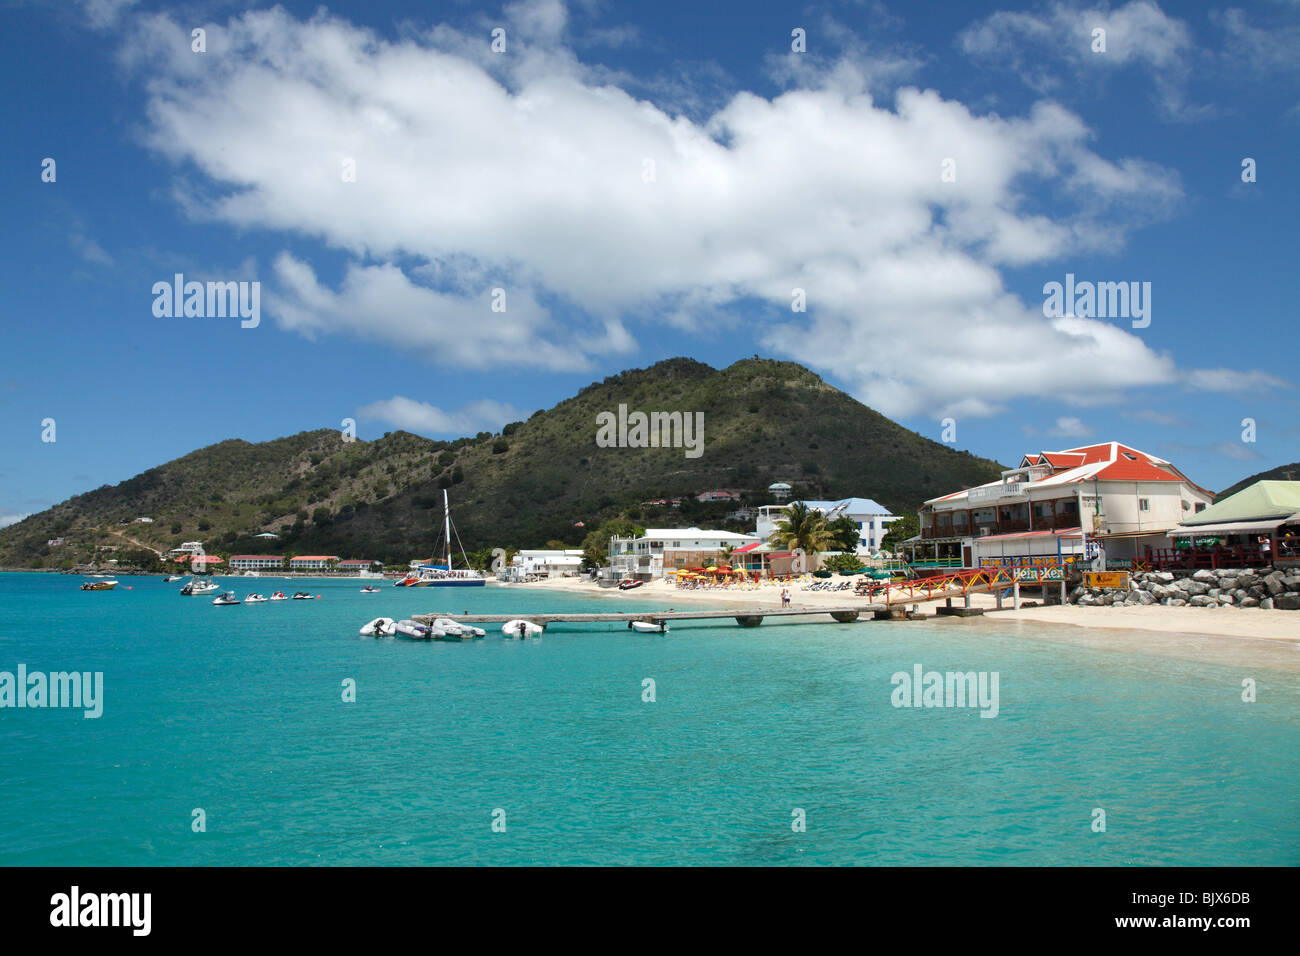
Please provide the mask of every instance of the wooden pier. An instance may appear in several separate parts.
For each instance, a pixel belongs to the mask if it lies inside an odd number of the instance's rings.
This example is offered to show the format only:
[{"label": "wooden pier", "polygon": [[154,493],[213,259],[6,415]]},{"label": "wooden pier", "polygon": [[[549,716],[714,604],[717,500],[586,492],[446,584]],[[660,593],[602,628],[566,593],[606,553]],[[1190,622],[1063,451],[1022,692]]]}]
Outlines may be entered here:
[{"label": "wooden pier", "polygon": [[755,627],[768,617],[827,616],[840,623],[856,622],[863,613],[882,612],[889,616],[889,609],[881,605],[860,605],[825,608],[798,608],[764,607],[716,610],[656,611],[589,613],[551,613],[463,614],[444,612],[414,615],[413,620],[427,624],[440,617],[449,618],[461,623],[476,624],[500,624],[513,620],[526,620],[545,628],[552,624],[571,623],[630,623],[638,621],[656,624],[673,621],[734,618],[742,627]]}]

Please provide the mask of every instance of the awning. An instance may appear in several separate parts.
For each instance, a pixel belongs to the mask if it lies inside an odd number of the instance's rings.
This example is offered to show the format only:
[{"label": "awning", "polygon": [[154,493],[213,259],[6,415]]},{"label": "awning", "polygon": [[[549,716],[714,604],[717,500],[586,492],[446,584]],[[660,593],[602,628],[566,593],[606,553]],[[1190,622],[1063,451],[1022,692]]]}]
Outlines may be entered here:
[{"label": "awning", "polygon": [[1167,536],[1173,533],[1171,530],[1155,530],[1124,532],[1118,532],[1102,534],[1094,534],[1089,537],[1102,540],[1116,538],[1122,538],[1156,536]]},{"label": "awning", "polygon": [[740,554],[747,553],[761,546],[762,542],[755,542],[733,550],[731,554]]},{"label": "awning", "polygon": [[1235,534],[1263,534],[1270,533],[1290,519],[1284,518],[1272,518],[1264,520],[1229,522],[1214,524],[1192,525],[1180,525],[1167,533],[1172,537],[1205,536]]},{"label": "awning", "polygon": [[1056,537],[1071,538],[1079,537],[1081,531],[1080,527],[1058,530],[1051,529],[1008,533],[994,535],[982,536],[976,539],[976,542],[995,540]]}]

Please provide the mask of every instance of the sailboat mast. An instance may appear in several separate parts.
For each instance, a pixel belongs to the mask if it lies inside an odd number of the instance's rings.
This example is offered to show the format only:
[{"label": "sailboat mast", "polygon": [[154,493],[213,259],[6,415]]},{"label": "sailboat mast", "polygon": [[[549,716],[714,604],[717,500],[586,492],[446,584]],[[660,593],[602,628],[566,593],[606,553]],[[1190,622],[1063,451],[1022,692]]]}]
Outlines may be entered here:
[{"label": "sailboat mast", "polygon": [[450,537],[451,533],[448,492],[444,488],[444,504],[445,526],[447,569],[449,575],[451,570],[451,560]]}]

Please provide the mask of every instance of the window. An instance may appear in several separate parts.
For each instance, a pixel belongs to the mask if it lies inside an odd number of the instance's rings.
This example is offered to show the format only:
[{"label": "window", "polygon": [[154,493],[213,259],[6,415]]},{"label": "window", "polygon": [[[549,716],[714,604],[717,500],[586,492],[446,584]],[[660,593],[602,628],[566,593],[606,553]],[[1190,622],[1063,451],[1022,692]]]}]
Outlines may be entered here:
[{"label": "window", "polygon": [[1133,461],[1137,461],[1136,456],[1132,454],[1127,452],[1123,452],[1122,454],[1124,458]]},{"label": "window", "polygon": [[1150,511],[1149,499],[1145,498],[1140,498],[1138,502],[1139,507],[1139,511],[1144,512]]},{"label": "window", "polygon": [[1183,499],[1181,502],[1181,508],[1184,512],[1191,509],[1190,503],[1187,500]]},{"label": "window", "polygon": [[1206,503],[1196,503],[1194,510],[1195,513],[1200,513],[1206,509]]}]

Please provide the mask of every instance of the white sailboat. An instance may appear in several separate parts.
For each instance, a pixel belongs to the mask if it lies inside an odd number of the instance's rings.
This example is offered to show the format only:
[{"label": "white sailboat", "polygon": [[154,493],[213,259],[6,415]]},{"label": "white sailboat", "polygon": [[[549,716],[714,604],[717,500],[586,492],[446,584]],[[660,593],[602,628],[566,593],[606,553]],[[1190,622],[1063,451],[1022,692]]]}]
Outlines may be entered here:
[{"label": "white sailboat", "polygon": [[446,543],[446,564],[442,566],[436,565],[420,566],[418,575],[409,573],[404,579],[395,582],[394,586],[405,587],[480,587],[485,585],[486,579],[482,573],[469,568],[455,569],[452,565],[450,541],[452,536],[448,494],[444,488],[444,535]]}]

